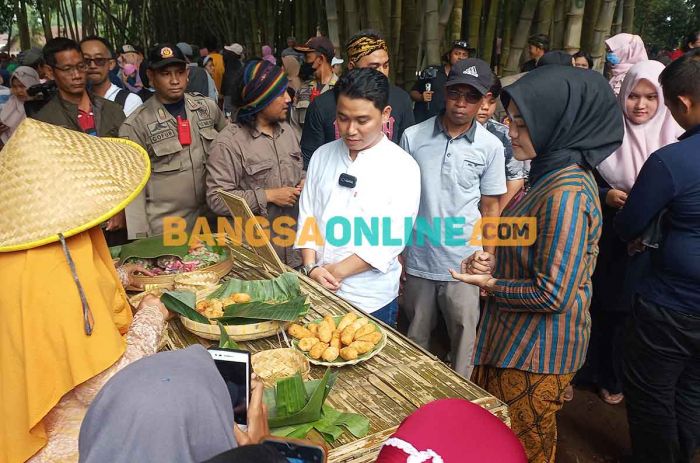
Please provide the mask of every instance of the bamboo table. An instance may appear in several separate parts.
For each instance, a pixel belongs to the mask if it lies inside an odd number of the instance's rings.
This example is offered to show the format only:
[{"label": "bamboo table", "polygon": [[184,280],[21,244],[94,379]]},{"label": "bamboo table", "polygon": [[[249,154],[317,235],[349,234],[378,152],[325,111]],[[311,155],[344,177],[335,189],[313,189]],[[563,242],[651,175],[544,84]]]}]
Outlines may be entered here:
[{"label": "bamboo table", "polygon": [[[346,431],[329,448],[329,462],[346,462],[361,463],[374,462],[382,444],[396,429],[402,420],[420,406],[440,398],[462,398],[481,405],[509,425],[508,409],[505,404],[457,374],[436,358],[396,331],[382,324],[388,336],[387,343],[382,351],[369,360],[353,366],[341,367],[337,380],[327,400],[330,405],[339,410],[362,414],[370,420],[370,431],[366,437],[357,439]],[[311,307],[304,321],[322,318],[326,313],[334,316],[357,310],[308,278],[299,275],[302,291],[309,296]],[[235,266],[226,278],[255,279],[275,278],[280,273],[251,252],[243,248],[230,246]],[[174,319],[169,325],[164,341],[164,349],[177,349],[199,343],[209,348],[213,341],[200,338],[187,331],[178,320]],[[278,336],[259,340],[240,342],[241,347],[253,353],[273,348],[286,347]],[[318,378],[322,377],[325,367],[312,366],[311,377]]]}]

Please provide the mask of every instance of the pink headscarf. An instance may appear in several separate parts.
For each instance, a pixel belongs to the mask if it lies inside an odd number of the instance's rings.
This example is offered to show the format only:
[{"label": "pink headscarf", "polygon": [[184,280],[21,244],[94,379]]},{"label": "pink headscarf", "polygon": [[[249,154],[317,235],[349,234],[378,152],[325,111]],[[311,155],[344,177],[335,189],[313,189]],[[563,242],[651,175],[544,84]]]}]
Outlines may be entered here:
[{"label": "pink headscarf", "polygon": [[277,63],[276,59],[272,54],[272,50],[270,46],[266,45],[265,44],[262,48],[262,55],[263,53],[262,59],[263,59],[269,62],[274,65],[278,64]]},{"label": "pink headscarf", "polygon": [[[658,79],[665,66],[658,61],[644,61],[631,67],[628,72],[622,84],[618,100],[624,115],[625,135],[621,146],[598,166],[598,171],[608,184],[612,187],[626,192],[630,191],[640,170],[647,159],[654,151],[676,141],[683,131],[666,108],[661,87]],[[641,79],[647,80],[656,88],[658,96],[658,108],[653,116],[646,122],[642,124],[635,124],[630,121],[626,109],[625,103],[630,94]]]},{"label": "pink headscarf", "polygon": [[422,406],[404,420],[393,435],[385,442],[377,458],[376,463],[478,463],[487,462],[510,463],[527,463],[527,459],[521,443],[510,428],[488,411],[477,405],[462,399],[441,399]]},{"label": "pink headscarf", "polygon": [[648,60],[647,53],[643,42],[640,36],[627,33],[620,33],[606,40],[606,43],[611,52],[615,53],[620,60],[620,63],[612,67],[612,72],[613,76],[610,80],[610,84],[616,95],[619,93],[621,84],[630,68],[637,63]]}]

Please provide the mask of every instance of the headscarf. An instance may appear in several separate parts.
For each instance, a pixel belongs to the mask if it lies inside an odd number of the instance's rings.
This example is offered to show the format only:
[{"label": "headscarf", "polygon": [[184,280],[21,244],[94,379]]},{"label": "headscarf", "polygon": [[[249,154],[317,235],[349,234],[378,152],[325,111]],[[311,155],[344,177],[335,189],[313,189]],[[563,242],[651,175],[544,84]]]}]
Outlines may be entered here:
[{"label": "headscarf", "polygon": [[388,48],[384,39],[367,36],[362,36],[347,44],[347,53],[349,62],[355,64],[362,58],[378,50],[385,50],[388,54]]},{"label": "headscarf", "polygon": [[[626,192],[630,191],[642,166],[650,155],[660,148],[676,141],[683,131],[665,106],[662,89],[659,83],[659,76],[665,67],[658,61],[643,61],[633,66],[628,72],[622,84],[618,102],[624,114],[624,123],[625,135],[622,145],[609,157],[598,166],[598,171],[608,184],[612,187]],[[625,104],[630,94],[639,82],[644,79],[651,83],[656,89],[658,96],[658,107],[655,114],[643,124],[635,124],[629,120]]]},{"label": "headscarf", "polygon": [[642,61],[648,60],[647,53],[643,42],[640,36],[627,33],[621,33],[609,38],[605,41],[610,50],[619,58],[620,62],[612,67],[612,77],[609,83],[616,95],[619,93],[621,84],[626,74],[633,65]]},{"label": "headscarf", "polygon": [[60,242],[21,251],[0,253],[0,321],[0,415],[4,421],[0,428],[0,461],[25,461],[47,444],[44,418],[63,396],[78,385],[104,371],[120,358],[126,348],[124,338],[132,319],[131,310],[115,269],[101,229],[94,228],[66,239],[67,244],[94,320],[92,336],[86,335],[83,328],[83,313],[79,309],[81,300]]},{"label": "headscarf", "polygon": [[[12,95],[4,106],[0,114],[0,121],[9,127],[10,129],[0,135],[0,142],[6,143],[19,125],[26,117],[24,105],[15,95]],[[27,88],[40,83],[40,79],[37,71],[30,67],[26,66],[20,66],[15,69],[8,83],[11,84],[11,79],[16,78]]]},{"label": "headscarf", "polygon": [[276,65],[277,63],[276,59],[272,54],[272,49],[269,45],[264,45],[262,48],[262,59],[267,61],[271,63],[272,65]]},{"label": "headscarf", "polygon": [[516,82],[504,89],[501,98],[505,109],[513,99],[526,124],[537,155],[531,162],[530,181],[533,185],[545,173],[577,164],[585,168],[593,169],[620,146],[624,132],[621,112],[614,95],[602,75],[573,67],[561,66],[545,66],[531,71]]},{"label": "headscarf", "polygon": [[241,92],[241,107],[238,113],[239,117],[251,116],[262,110],[285,91],[288,84],[288,80],[282,69],[269,63],[270,62],[259,60],[261,61],[251,61],[247,63],[243,71],[243,88]]},{"label": "headscarf", "polygon": [[237,446],[233,433],[234,423],[233,407],[227,387],[208,352],[200,344],[180,350],[159,353],[136,361],[119,372],[108,381],[92,403],[81,426],[79,441],[80,462],[129,462],[143,461],[152,462],[201,462]]},{"label": "headscarf", "polygon": [[441,399],[422,406],[404,420],[393,435],[386,441],[377,458],[376,463],[474,463],[479,462],[526,463],[527,459],[522,446],[515,434],[500,420],[482,407],[462,399]]},{"label": "headscarf", "polygon": [[538,61],[536,65],[538,67],[549,65],[554,65],[573,66],[572,62],[573,60],[572,55],[564,51],[558,50],[554,50],[545,53]]}]

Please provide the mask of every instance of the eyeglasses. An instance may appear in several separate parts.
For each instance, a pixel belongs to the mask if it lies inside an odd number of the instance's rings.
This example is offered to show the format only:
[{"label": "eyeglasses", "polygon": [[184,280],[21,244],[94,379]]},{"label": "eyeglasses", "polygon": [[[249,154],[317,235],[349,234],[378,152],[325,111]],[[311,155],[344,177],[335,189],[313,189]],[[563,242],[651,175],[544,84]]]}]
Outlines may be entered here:
[{"label": "eyeglasses", "polygon": [[453,101],[458,101],[463,98],[467,103],[472,104],[478,103],[482,99],[482,95],[475,91],[467,91],[463,93],[456,90],[447,90],[446,95],[447,93],[447,98]]},{"label": "eyeglasses", "polygon": [[86,62],[82,62],[78,64],[73,66],[52,66],[52,68],[56,69],[62,72],[70,74],[75,73],[73,72],[84,73],[87,69],[87,65],[84,63]]},{"label": "eyeglasses", "polygon": [[90,66],[93,62],[96,66],[101,67],[108,63],[111,59],[112,58],[84,58],[84,61],[87,66]]}]

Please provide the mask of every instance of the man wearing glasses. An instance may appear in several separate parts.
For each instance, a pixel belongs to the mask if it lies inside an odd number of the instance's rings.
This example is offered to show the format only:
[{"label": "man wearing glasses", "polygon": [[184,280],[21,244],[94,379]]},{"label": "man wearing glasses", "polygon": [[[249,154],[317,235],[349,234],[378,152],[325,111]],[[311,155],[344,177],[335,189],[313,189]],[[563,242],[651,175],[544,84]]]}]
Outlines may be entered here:
[{"label": "man wearing glasses", "polygon": [[445,83],[452,67],[460,60],[469,58],[474,55],[475,49],[470,47],[467,41],[463,40],[457,40],[453,42],[449,52],[445,53],[443,60],[447,63],[438,69],[433,78],[419,78],[414,85],[410,92],[411,99],[416,102],[414,108],[414,118],[417,123],[422,122],[436,115],[440,114],[445,107],[444,90]]},{"label": "man wearing glasses", "polygon": [[49,78],[55,82],[56,88],[56,93],[33,118],[38,120],[70,129],[101,137],[118,137],[119,129],[125,118],[122,108],[117,104],[87,91],[87,74],[88,66],[85,61],[80,47],[76,42],[67,38],[56,38],[48,41],[43,50],[44,60],[47,66]]},{"label": "man wearing glasses", "polygon": [[97,36],[89,36],[80,41],[80,47],[82,51],[84,61],[87,66],[87,79],[90,84],[90,89],[92,93],[101,97],[117,103],[122,107],[126,117],[142,104],[141,98],[137,95],[125,89],[122,89],[110,81],[109,75],[116,65],[115,55],[111,44],[104,38]]},{"label": "man wearing glasses", "polygon": [[[431,333],[437,324],[439,313],[444,318],[450,340],[450,363],[458,373],[469,379],[472,369],[472,354],[480,312],[479,305],[479,288],[469,285],[461,285],[452,279],[449,269],[459,269],[464,257],[483,250],[481,246],[474,246],[469,243],[474,229],[481,217],[497,217],[499,213],[499,197],[506,192],[504,145],[475,119],[485,96],[493,83],[493,75],[487,63],[478,59],[464,59],[452,66],[444,87],[445,109],[438,115],[405,130],[400,146],[412,155],[419,165],[421,172],[421,197],[418,217],[413,231],[411,244],[404,251],[406,279],[404,285],[404,308],[409,322],[408,337],[428,349]],[[440,240],[435,239],[435,223],[439,226]],[[494,252],[493,247],[485,247],[485,251]]]}]

